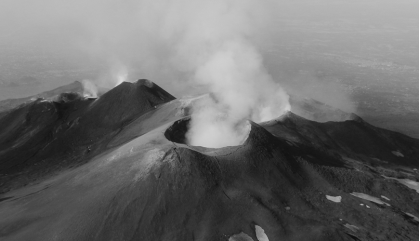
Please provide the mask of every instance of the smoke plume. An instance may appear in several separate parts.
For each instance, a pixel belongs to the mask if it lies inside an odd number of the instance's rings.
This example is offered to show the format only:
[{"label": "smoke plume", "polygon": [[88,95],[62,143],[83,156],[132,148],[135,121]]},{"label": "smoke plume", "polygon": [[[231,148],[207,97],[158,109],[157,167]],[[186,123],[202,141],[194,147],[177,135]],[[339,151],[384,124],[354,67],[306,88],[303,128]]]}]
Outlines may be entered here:
[{"label": "smoke plume", "polygon": [[278,84],[275,84],[267,73],[263,66],[261,57],[252,44],[243,39],[237,39],[232,41],[228,40],[213,52],[209,54],[208,58],[202,65],[198,66],[195,72],[195,80],[200,83],[207,85],[212,93],[211,98],[203,99],[200,103],[193,107],[193,113],[187,138],[190,144],[209,147],[217,147],[237,145],[243,142],[246,138],[250,130],[250,126],[247,121],[247,118],[258,122],[270,120],[277,117],[290,108],[288,104],[288,97]]},{"label": "smoke plume", "polygon": [[[172,73],[171,78],[176,75],[183,81],[193,85],[205,86],[211,92],[211,98],[201,102],[192,108],[192,117],[187,135],[188,142],[192,145],[215,147],[240,144],[248,135],[250,128],[247,120],[264,121],[277,117],[289,108],[287,95],[278,84],[274,83],[264,67],[263,60],[257,45],[263,32],[259,31],[269,24],[272,4],[270,1],[242,0],[144,0],[137,3],[132,2],[132,15],[135,19],[125,16],[121,16],[128,26],[135,27],[118,29],[107,41],[127,45],[133,44],[128,38],[135,38],[137,33],[142,35],[141,41],[134,44],[143,45],[138,54],[145,57],[139,63],[144,72],[140,74],[146,78],[155,71]],[[118,54],[112,54],[112,58],[124,56],[127,61],[133,53],[124,53],[119,46],[114,46]],[[94,50],[99,53],[109,53],[109,44],[105,44],[106,50],[99,49],[101,45],[96,42]],[[122,80],[117,78],[117,83]],[[107,31],[106,28],[99,31]]]},{"label": "smoke plume", "polygon": [[[184,27],[181,32],[177,32],[179,41],[177,42],[173,61],[179,69],[191,73],[192,80],[209,88],[212,98],[206,100],[194,107],[190,124],[190,129],[187,135],[188,142],[192,145],[212,147],[219,147],[240,144],[247,137],[250,127],[246,120],[265,121],[279,116],[289,108],[287,95],[278,84],[274,83],[264,67],[262,57],[253,41],[253,37],[259,25],[264,24],[264,19],[268,19],[269,10],[262,8],[269,6],[258,1],[250,0],[246,1],[191,1],[190,10],[181,16],[186,19],[181,22]],[[176,22],[177,16],[173,16],[171,23]]]},{"label": "smoke plume", "polygon": [[98,89],[96,85],[96,84],[89,80],[86,79],[81,81],[83,88],[83,96],[86,97],[93,98],[97,98],[98,94]]},{"label": "smoke plume", "polygon": [[[68,44],[68,49],[80,49],[87,57],[82,60],[88,66],[106,66],[94,81],[100,87],[113,87],[133,76],[151,79],[163,87],[175,92],[196,86],[207,88],[213,98],[193,107],[191,126],[188,135],[190,144],[214,147],[239,144],[246,137],[249,130],[247,119],[262,121],[276,117],[288,108],[288,97],[279,85],[274,83],[264,67],[264,62],[260,53],[261,42],[267,38],[267,27],[272,23],[271,19],[277,8],[273,0],[139,0],[117,1],[113,0],[65,1],[46,0],[24,13],[34,16],[26,18],[46,26],[45,33],[55,33],[60,36],[50,37],[59,39]],[[27,2],[16,0],[11,5],[26,7]],[[21,26],[29,26],[31,22],[22,22]],[[45,12],[45,14],[31,14],[34,12]]]}]

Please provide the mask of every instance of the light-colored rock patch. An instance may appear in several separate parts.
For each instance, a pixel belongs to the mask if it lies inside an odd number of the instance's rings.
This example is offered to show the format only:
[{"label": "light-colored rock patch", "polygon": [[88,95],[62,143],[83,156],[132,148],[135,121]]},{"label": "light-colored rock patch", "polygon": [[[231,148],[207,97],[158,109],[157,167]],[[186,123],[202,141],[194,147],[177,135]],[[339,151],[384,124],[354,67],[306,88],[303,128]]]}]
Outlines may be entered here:
[{"label": "light-colored rock patch", "polygon": [[416,190],[417,193],[419,193],[419,183],[415,181],[408,179],[401,179],[390,177],[388,177],[383,175],[381,176],[387,179],[390,179],[395,180],[406,186],[411,189]]},{"label": "light-colored rock patch", "polygon": [[347,224],[344,225],[344,226],[354,232],[357,232],[359,229],[357,226],[353,225],[347,223]]},{"label": "light-colored rock patch", "polygon": [[[376,204],[391,206],[387,203],[382,201],[378,198],[371,196],[367,194],[354,192],[350,194],[352,195],[362,199],[370,201],[374,203],[378,203]],[[362,203],[361,205],[363,205]]]},{"label": "light-colored rock patch", "polygon": [[256,225],[255,226],[256,235],[258,240],[259,241],[269,241],[268,237],[265,233],[264,228],[263,230],[260,226]]},{"label": "light-colored rock patch", "polygon": [[412,214],[405,212],[405,214],[411,217],[417,222],[419,222],[419,218],[415,216]]},{"label": "light-colored rock patch", "polygon": [[404,157],[404,155],[399,151],[392,151],[392,155],[393,154],[398,157]]},{"label": "light-colored rock patch", "polygon": [[340,203],[342,199],[342,197],[340,196],[332,196],[326,195],[326,198],[331,201],[333,202]]},{"label": "light-colored rock patch", "polygon": [[382,198],[388,201],[391,201],[388,197],[381,195],[381,199]]}]

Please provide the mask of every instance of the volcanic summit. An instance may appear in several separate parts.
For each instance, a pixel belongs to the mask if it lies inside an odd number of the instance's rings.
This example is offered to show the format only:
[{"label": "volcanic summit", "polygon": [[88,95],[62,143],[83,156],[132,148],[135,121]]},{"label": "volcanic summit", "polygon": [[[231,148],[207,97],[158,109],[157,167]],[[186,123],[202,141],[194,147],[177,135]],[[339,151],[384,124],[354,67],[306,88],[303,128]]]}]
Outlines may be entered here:
[{"label": "volcanic summit", "polygon": [[211,148],[189,145],[186,139],[190,118],[188,101],[176,98],[149,80],[139,80],[134,83],[124,82],[95,99],[85,97],[79,92],[72,90],[43,98],[22,101],[16,106],[5,107],[0,114],[0,235],[2,240],[206,240],[335,240],[414,240],[418,238],[418,197],[419,140],[405,135],[373,126],[354,114],[350,120],[317,122],[289,112],[276,119],[261,123],[249,122],[251,129],[246,141],[242,145]]}]

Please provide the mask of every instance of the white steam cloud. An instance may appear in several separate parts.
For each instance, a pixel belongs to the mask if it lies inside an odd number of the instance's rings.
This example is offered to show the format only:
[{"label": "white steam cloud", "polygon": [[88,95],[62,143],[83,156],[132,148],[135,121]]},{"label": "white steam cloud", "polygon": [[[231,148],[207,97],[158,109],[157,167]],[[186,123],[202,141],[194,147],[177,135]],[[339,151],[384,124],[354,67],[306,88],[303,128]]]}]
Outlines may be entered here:
[{"label": "white steam cloud", "polygon": [[93,98],[97,98],[98,96],[98,89],[95,83],[89,80],[86,79],[81,81],[83,88],[83,95],[84,97]]},{"label": "white steam cloud", "polygon": [[112,61],[108,61],[108,69],[101,75],[96,79],[96,83],[100,86],[107,88],[112,88],[122,83],[123,82],[127,82],[128,80],[128,73],[129,71],[126,65],[121,62],[121,61],[114,60]]},{"label": "white steam cloud", "polygon": [[190,124],[190,129],[187,135],[188,142],[192,145],[211,147],[216,147],[231,146],[241,144],[249,134],[250,126],[246,119],[251,119],[258,122],[265,121],[278,117],[290,108],[287,95],[278,84],[274,83],[263,67],[261,57],[252,44],[242,39],[232,41],[228,40],[212,53],[210,53],[207,60],[201,65],[197,67],[195,74],[196,81],[208,85],[212,94],[212,98],[204,99],[197,105],[193,107],[192,118]]},{"label": "white steam cloud", "polygon": [[[189,11],[176,11],[174,16],[169,16],[171,30],[181,26],[181,31],[173,32],[177,37],[175,53],[171,58],[179,69],[189,72],[193,80],[208,87],[212,95],[212,99],[207,99],[198,106],[193,107],[192,117],[187,137],[189,144],[210,147],[217,147],[237,145],[245,140],[250,130],[247,118],[256,121],[266,121],[277,117],[290,108],[287,95],[278,84],[274,83],[264,67],[262,57],[253,41],[253,37],[257,32],[257,28],[263,24],[269,13],[268,4],[253,0],[207,1],[186,1]],[[182,8],[186,6],[175,4],[176,8]]]},{"label": "white steam cloud", "polygon": [[[42,12],[46,14],[34,14],[26,19],[35,19],[44,26],[48,26],[45,33],[57,33],[61,39],[76,49],[82,50],[89,57],[82,61],[96,64],[100,66],[107,66],[95,80],[98,87],[113,87],[133,76],[150,79],[175,92],[190,86],[206,86],[211,93],[212,98],[193,108],[191,125],[188,137],[190,144],[214,147],[240,144],[246,137],[249,131],[247,120],[262,121],[277,117],[289,108],[288,97],[279,85],[274,83],[264,67],[264,62],[259,48],[269,38],[271,21],[278,10],[277,1],[273,0],[129,0],[125,1],[107,0],[80,0],[68,1],[44,0],[23,14]],[[16,0],[15,7],[27,5],[24,1]],[[93,93],[92,85],[84,83],[88,90]],[[22,22],[23,27],[31,23]],[[134,73],[129,72],[134,69]]]},{"label": "white steam cloud", "polygon": [[[123,9],[127,14],[131,13],[134,19],[125,15],[120,17],[126,21],[131,28],[123,28],[110,32],[114,36],[107,38],[107,42],[127,45],[134,44],[126,38],[135,37],[138,32],[143,37],[136,44],[143,46],[138,53],[119,51],[120,55],[115,54],[111,55],[113,59],[118,59],[111,69],[121,66],[117,69],[126,69],[118,57],[129,56],[134,54],[143,56],[140,66],[146,76],[154,70],[169,73],[173,73],[192,84],[206,86],[210,92],[212,98],[202,101],[192,109],[192,117],[187,137],[189,144],[210,147],[217,147],[237,145],[245,140],[250,130],[249,119],[259,122],[268,120],[279,116],[290,108],[288,102],[288,96],[279,85],[274,83],[264,67],[263,60],[257,45],[262,33],[261,29],[270,24],[273,3],[268,0],[263,1],[257,0],[144,0],[131,3],[130,10]],[[118,72],[118,77],[110,75],[113,80],[118,84],[127,78],[127,74]],[[94,50],[98,53],[109,53],[109,49],[102,49],[96,40]],[[108,30],[104,28],[94,30],[102,32],[98,36],[103,36]],[[117,45],[112,44],[116,50],[121,48]]]}]

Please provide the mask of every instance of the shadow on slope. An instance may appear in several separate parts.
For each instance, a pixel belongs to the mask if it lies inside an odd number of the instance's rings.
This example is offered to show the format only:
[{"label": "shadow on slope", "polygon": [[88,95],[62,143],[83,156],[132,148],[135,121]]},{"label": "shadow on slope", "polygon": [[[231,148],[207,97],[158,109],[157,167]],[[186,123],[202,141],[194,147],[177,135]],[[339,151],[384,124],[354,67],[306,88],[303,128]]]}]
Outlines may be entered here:
[{"label": "shadow on slope", "polygon": [[140,80],[135,83],[123,83],[106,93],[98,99],[94,100],[85,98],[76,93],[70,94],[62,94],[57,102],[42,100],[32,102],[13,110],[0,120],[1,127],[0,132],[0,169],[1,177],[0,188],[2,192],[24,185],[44,176],[65,168],[79,165],[84,162],[107,149],[107,143],[125,126],[138,117],[175,98],[155,84],[147,80]]},{"label": "shadow on slope", "polygon": [[[40,119],[29,118],[37,126],[47,120],[57,124],[40,128],[41,132],[52,133],[52,138],[40,143],[41,150],[17,168],[7,168],[16,176],[6,179],[8,187],[24,183],[33,185],[7,192],[0,199],[0,237],[5,240],[45,240],[53,237],[63,240],[227,240],[233,235],[244,232],[256,241],[255,225],[262,227],[270,240],[357,240],[376,239],[415,240],[418,236],[418,225],[407,218],[406,213],[418,213],[418,194],[394,181],[383,178],[376,167],[367,165],[364,160],[388,148],[399,148],[400,152],[410,158],[408,150],[415,149],[416,140],[408,139],[357,121],[338,123],[317,123],[306,120],[290,113],[282,119],[260,125],[251,122],[251,132],[243,145],[215,149],[185,145],[185,136],[188,126],[188,117],[181,119],[182,103],[146,80],[134,84],[122,84],[95,101],[77,99],[61,104],[45,102],[50,114]],[[47,175],[50,166],[54,171],[61,167],[67,171],[34,186],[32,180],[21,181],[22,172],[30,177]],[[351,195],[352,192],[364,193],[375,197],[386,196],[391,206],[376,204]],[[383,159],[395,165],[413,167],[412,160],[405,161]],[[11,118],[21,117],[28,127],[32,122],[25,122],[29,110],[22,110]],[[360,166],[343,158],[345,154],[365,163]],[[0,154],[11,158],[19,152],[12,148]],[[357,143],[364,145],[376,145],[373,151],[357,147]],[[342,197],[339,203],[330,201],[325,195]],[[11,125],[7,130],[19,132],[22,125]],[[11,142],[21,143],[18,138],[10,134]],[[70,165],[77,165],[74,169],[65,169]],[[68,165],[62,161],[67,158],[71,161]],[[351,133],[346,133],[346,128],[350,128]],[[45,113],[36,109],[35,113]],[[46,159],[48,164],[41,164]]]},{"label": "shadow on slope", "polygon": [[[359,117],[354,117],[354,120],[350,120],[342,122],[329,122],[321,123],[307,120],[290,112],[277,119],[263,124],[264,128],[279,137],[288,140],[292,142],[299,143],[334,152],[339,152],[343,155],[352,156],[356,156],[369,163],[388,163],[391,165],[407,165],[413,168],[418,166],[419,153],[418,144],[418,139],[412,138],[399,133],[387,130],[373,126],[364,121]],[[398,151],[401,155],[396,154]]]}]

